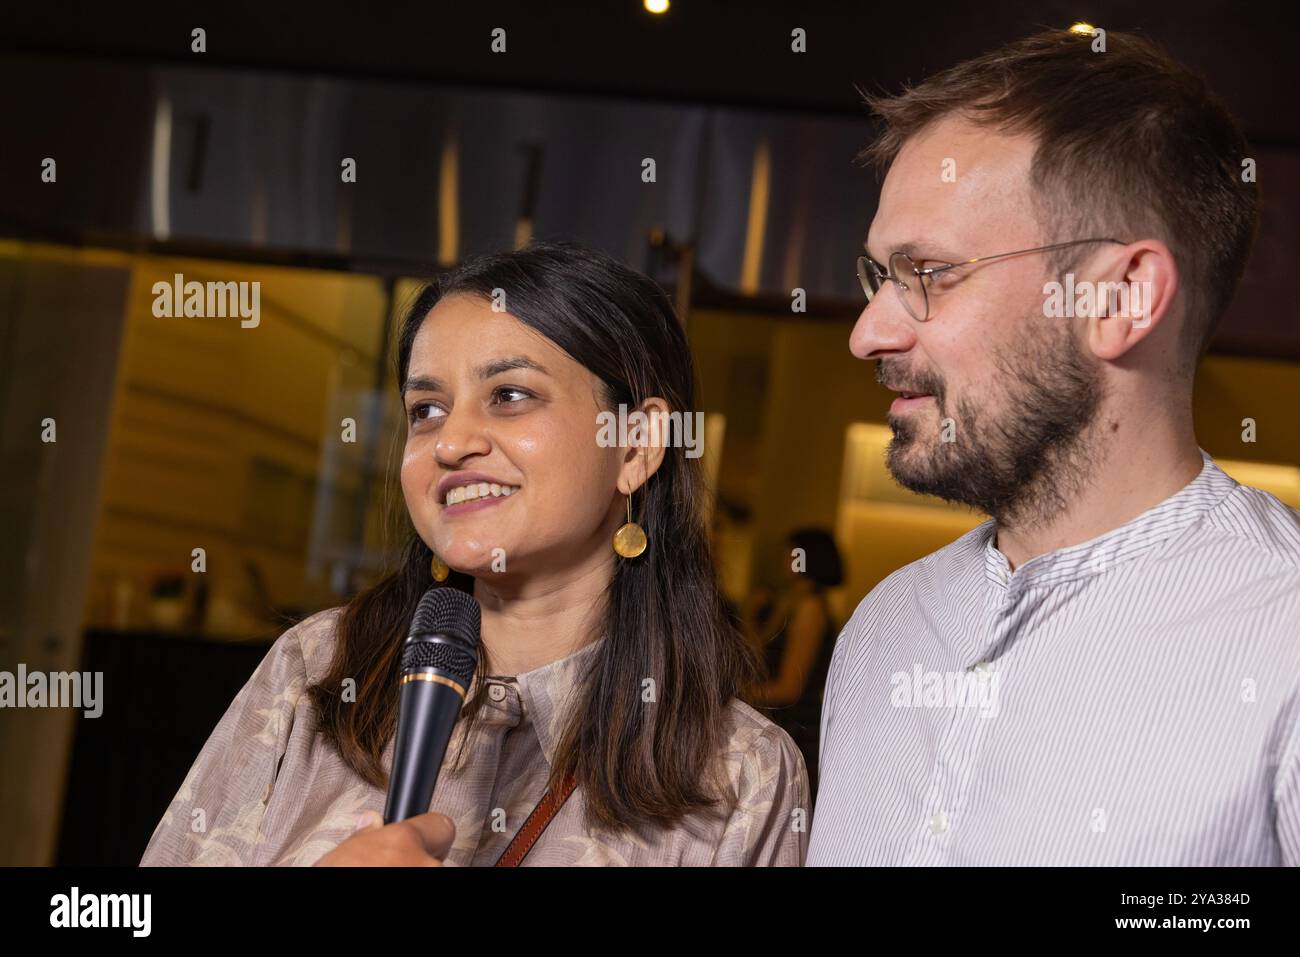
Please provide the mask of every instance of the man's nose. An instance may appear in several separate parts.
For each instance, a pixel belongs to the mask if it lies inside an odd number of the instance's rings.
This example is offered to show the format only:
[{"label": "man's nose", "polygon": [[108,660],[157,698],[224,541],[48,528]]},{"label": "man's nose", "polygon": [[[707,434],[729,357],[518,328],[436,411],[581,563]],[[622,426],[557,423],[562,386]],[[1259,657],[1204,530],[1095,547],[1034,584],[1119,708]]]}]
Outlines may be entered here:
[{"label": "man's nose", "polygon": [[884,289],[862,309],[850,336],[850,351],[856,357],[863,360],[876,359],[891,354],[908,352],[915,344],[916,338],[915,321],[906,312],[902,304],[892,290]]}]

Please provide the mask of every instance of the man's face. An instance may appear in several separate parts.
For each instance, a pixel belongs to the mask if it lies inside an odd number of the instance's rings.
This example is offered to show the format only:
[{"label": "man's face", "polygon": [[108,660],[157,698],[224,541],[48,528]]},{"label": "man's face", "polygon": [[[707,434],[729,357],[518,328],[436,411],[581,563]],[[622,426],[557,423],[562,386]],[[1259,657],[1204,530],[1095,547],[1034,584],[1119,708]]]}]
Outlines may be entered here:
[{"label": "man's face", "polygon": [[[858,358],[878,360],[877,378],[892,390],[910,395],[893,401],[888,419],[894,434],[887,461],[894,476],[903,486],[977,508],[999,518],[1030,517],[1061,502],[1087,456],[1084,433],[1096,415],[1101,396],[1100,368],[1095,359],[1084,353],[1069,320],[1044,318],[1043,283],[1052,277],[1046,253],[1032,253],[953,269],[939,275],[928,285],[929,319],[920,323],[908,314],[893,283],[886,283],[859,317],[850,339],[850,349]],[[945,118],[908,140],[890,168],[867,242],[867,254],[884,266],[894,251],[906,251],[920,268],[1040,246],[1046,243],[1031,204],[1030,166],[1035,146],[1030,137],[1002,135]]]}]

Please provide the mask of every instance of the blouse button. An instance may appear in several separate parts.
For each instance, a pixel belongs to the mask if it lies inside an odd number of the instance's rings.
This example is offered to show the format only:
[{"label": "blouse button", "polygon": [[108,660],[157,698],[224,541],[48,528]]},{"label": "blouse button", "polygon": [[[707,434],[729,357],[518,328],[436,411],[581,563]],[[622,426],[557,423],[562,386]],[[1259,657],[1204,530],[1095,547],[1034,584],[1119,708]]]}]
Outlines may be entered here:
[{"label": "blouse button", "polygon": [[500,702],[505,698],[507,693],[504,685],[496,683],[489,684],[488,693],[490,698],[494,701]]}]

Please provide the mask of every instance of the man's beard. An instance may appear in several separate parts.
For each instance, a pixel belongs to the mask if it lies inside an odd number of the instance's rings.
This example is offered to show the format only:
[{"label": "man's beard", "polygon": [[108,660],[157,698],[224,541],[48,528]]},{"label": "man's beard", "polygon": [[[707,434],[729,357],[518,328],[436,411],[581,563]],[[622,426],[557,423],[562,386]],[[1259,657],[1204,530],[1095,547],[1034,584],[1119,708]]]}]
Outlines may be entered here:
[{"label": "man's beard", "polygon": [[[997,353],[997,379],[1002,385],[1002,411],[990,414],[987,401],[977,406],[968,398],[959,399],[951,412],[946,409],[944,382],[931,374],[914,375],[880,361],[876,376],[894,387],[933,395],[940,421],[937,433],[917,426],[920,417],[888,416],[894,437],[888,449],[887,464],[894,478],[907,489],[978,509],[1005,526],[1033,527],[1060,513],[1088,481],[1097,439],[1092,428],[1101,403],[1103,387],[1099,369],[1086,360],[1066,327],[1060,325],[1058,334],[1040,338],[1026,337],[1027,346],[1019,354]],[[943,442],[945,417],[952,416],[951,441]]]}]

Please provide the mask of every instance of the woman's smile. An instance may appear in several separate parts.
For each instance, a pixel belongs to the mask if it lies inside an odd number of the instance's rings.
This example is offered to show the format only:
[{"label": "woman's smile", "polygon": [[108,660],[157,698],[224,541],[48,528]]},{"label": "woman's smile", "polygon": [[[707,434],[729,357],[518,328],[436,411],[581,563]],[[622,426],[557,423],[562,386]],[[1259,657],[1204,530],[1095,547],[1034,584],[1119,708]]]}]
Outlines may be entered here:
[{"label": "woman's smile", "polygon": [[444,517],[453,517],[501,504],[521,490],[519,486],[502,485],[497,483],[478,482],[452,488],[447,492],[442,513]]},{"label": "woman's smile", "polygon": [[482,471],[456,470],[446,475],[438,482],[434,492],[434,499],[443,506],[442,515],[447,516],[456,516],[496,505],[520,491],[520,485],[503,482],[499,477]]}]

